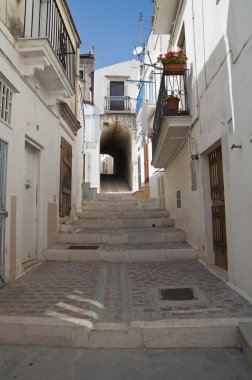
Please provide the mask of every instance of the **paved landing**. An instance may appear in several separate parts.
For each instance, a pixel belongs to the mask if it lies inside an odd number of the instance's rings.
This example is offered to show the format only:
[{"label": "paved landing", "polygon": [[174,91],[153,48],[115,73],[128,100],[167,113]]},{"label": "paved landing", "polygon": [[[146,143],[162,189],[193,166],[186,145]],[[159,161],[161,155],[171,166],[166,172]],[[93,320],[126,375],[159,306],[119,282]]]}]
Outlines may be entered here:
[{"label": "paved landing", "polygon": [[104,175],[101,175],[100,185],[101,189],[101,193],[105,193],[116,192],[120,193],[125,192],[130,192],[130,188],[125,179],[119,176],[113,175],[108,175],[102,174]]},{"label": "paved landing", "polygon": [[86,379],[95,380],[207,380],[252,380],[252,371],[239,349],[171,349],[167,350],[151,349],[126,349],[122,350],[100,349],[64,349],[12,346],[0,346],[0,379],[9,380],[80,380]]},{"label": "paved landing", "polygon": [[[175,261],[173,262],[124,263],[118,263],[45,262],[41,264],[13,283],[6,286],[0,290],[0,316],[21,316],[44,317],[59,319],[69,317],[97,322],[127,322],[140,320],[151,321],[168,319],[215,318],[237,318],[252,317],[252,305],[204,268],[200,263],[193,261]],[[189,301],[169,301],[161,300],[159,296],[159,288],[188,287],[193,288],[197,299]]]}]

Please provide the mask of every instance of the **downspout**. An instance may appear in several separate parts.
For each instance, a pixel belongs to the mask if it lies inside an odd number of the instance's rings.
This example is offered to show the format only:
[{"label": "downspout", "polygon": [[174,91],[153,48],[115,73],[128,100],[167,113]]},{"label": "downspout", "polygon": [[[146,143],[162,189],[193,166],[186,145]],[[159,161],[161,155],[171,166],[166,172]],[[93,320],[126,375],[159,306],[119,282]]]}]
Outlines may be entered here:
[{"label": "downspout", "polygon": [[78,121],[79,121],[79,110],[80,104],[79,106],[80,100],[79,101],[80,97],[79,82],[79,66],[80,48],[78,43],[76,51],[76,63],[75,68],[76,66],[75,73],[75,116]]}]

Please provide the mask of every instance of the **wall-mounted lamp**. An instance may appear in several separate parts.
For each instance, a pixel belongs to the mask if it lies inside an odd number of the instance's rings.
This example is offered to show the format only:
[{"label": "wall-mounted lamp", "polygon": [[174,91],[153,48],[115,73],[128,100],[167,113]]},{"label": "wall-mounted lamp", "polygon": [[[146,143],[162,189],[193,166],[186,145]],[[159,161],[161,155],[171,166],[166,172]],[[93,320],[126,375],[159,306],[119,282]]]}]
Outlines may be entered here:
[{"label": "wall-mounted lamp", "polygon": [[242,147],[242,145],[236,145],[234,143],[231,147],[231,151],[233,149],[239,148],[240,150]]},{"label": "wall-mounted lamp", "polygon": [[191,155],[191,159],[194,160],[198,160],[199,158],[198,154],[193,154],[195,155]]}]

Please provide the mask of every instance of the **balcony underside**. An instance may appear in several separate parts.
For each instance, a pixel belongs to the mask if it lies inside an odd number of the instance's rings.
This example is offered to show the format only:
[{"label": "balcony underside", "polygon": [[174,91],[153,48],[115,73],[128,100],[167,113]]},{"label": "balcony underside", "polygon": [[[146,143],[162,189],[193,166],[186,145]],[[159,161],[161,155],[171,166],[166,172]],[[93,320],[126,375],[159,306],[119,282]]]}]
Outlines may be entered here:
[{"label": "balcony underside", "polygon": [[167,116],[169,117],[164,117],[161,129],[159,134],[155,151],[152,161],[152,165],[156,168],[166,168],[175,158],[184,144],[187,139],[188,130],[191,125],[191,116]]},{"label": "balcony underside", "polygon": [[154,34],[171,34],[173,25],[173,23],[175,20],[180,0],[155,0],[155,9],[154,24],[153,28]]},{"label": "balcony underside", "polygon": [[65,97],[72,97],[74,94],[74,90],[68,77],[67,76],[65,71],[47,38],[22,38],[17,41],[16,46],[23,59],[23,64],[21,70],[23,75],[29,78],[36,77],[43,85],[43,86],[50,94]]}]

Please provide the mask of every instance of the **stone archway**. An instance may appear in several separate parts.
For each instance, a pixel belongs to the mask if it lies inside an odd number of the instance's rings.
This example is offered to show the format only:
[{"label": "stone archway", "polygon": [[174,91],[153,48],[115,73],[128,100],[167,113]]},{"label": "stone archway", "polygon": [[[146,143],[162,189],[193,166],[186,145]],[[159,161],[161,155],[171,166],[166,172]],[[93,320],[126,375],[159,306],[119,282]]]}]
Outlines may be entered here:
[{"label": "stone archway", "polygon": [[128,185],[129,189],[127,190],[132,190],[132,138],[131,131],[127,128],[124,127],[124,126],[118,117],[111,117],[110,122],[104,122],[102,128],[101,132],[100,145],[100,154],[106,154],[112,156],[114,160],[114,177],[117,177],[119,179],[124,179]]}]

